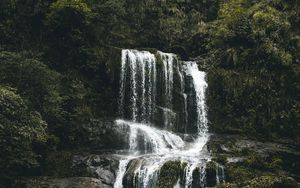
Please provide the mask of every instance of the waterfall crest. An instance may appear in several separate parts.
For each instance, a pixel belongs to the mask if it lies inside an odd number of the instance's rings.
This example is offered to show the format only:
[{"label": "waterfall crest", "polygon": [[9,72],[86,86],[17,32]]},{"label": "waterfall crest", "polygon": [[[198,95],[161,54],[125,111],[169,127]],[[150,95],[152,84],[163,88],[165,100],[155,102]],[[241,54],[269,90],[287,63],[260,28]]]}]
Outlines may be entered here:
[{"label": "waterfall crest", "polygon": [[[121,128],[127,128],[128,132],[128,152],[120,162],[116,180],[114,188],[122,188],[126,183],[127,187],[146,188],[154,188],[157,182],[161,167],[168,161],[178,160],[186,164],[183,177],[180,177],[177,182],[176,187],[185,188],[189,188],[193,186],[205,187],[205,171],[206,161],[210,158],[204,147],[209,138],[206,102],[205,93],[207,86],[206,77],[206,73],[198,70],[198,65],[194,62],[180,62],[175,54],[165,53],[159,51],[155,54],[146,51],[128,50],[122,50],[120,81],[119,106],[120,119],[115,122]],[[187,141],[184,139],[188,132],[193,141]],[[194,178],[195,172],[199,178]],[[130,185],[127,184],[129,179]]]}]

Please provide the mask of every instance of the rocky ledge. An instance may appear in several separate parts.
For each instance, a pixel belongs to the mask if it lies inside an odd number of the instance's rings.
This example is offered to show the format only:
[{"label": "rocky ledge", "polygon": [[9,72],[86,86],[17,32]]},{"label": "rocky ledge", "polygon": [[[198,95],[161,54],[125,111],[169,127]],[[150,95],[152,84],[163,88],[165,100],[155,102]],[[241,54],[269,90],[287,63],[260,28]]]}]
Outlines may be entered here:
[{"label": "rocky ledge", "polygon": [[217,162],[225,167],[226,184],[222,184],[218,187],[238,187],[261,188],[263,187],[270,188],[276,187],[295,188],[299,187],[300,175],[300,161],[299,163],[300,156],[299,145],[291,140],[279,140],[275,142],[259,141],[237,135],[219,135],[212,135],[210,140],[207,146],[213,157],[213,161]]}]

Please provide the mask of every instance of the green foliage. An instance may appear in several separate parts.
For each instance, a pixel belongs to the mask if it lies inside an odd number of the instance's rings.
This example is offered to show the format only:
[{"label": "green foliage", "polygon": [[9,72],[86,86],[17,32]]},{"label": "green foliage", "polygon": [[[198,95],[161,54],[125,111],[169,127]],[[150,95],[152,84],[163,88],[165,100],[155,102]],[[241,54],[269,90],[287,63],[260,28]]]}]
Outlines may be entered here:
[{"label": "green foliage", "polygon": [[52,122],[61,115],[62,111],[61,107],[62,99],[60,95],[59,90],[60,75],[56,72],[51,70],[44,64],[39,61],[39,60],[27,58],[20,54],[8,52],[2,51],[4,52],[0,52],[0,62],[1,60],[0,69],[1,74],[0,83],[8,85],[18,88],[18,91],[28,100],[31,107],[41,112],[47,121]]},{"label": "green foliage", "polygon": [[[45,128],[33,129],[19,133],[16,128],[8,129],[9,125],[28,127],[43,120],[47,121],[49,133],[48,147],[41,147],[49,149],[77,147],[80,143],[75,143],[75,135],[81,135],[81,126],[91,118],[110,117],[116,115],[118,80],[118,71],[121,48],[130,48],[149,47],[181,54],[184,60],[194,56],[210,68],[208,79],[209,83],[208,105],[212,131],[238,133],[267,138],[290,137],[299,140],[300,104],[299,99],[300,85],[300,6],[298,0],[268,0],[262,1],[240,0],[162,1],[148,0],[23,0],[1,0],[0,5],[0,84],[6,99],[14,106],[8,113],[12,115],[10,121],[2,117],[1,130],[10,131],[22,139],[12,141],[10,145],[6,145],[3,150],[10,154],[0,162],[9,173],[16,172],[16,168],[37,166],[36,153],[31,145],[36,142],[44,142],[46,137]],[[173,185],[177,172],[178,163],[164,166],[175,174],[169,179],[165,177],[160,179],[161,185]],[[248,167],[231,172],[238,178],[252,179],[246,170],[256,164],[255,157]],[[280,159],[274,158],[262,167],[272,170],[282,167]],[[8,137],[8,132],[2,132],[0,140],[2,145]],[[35,132],[36,136],[27,137]],[[225,162],[224,158],[219,160]]]},{"label": "green foliage", "polygon": [[4,47],[8,50],[20,50],[30,49],[35,51],[39,51],[42,46],[43,39],[44,33],[43,20],[48,7],[52,0],[2,0],[0,3],[1,14],[0,19],[0,46]]},{"label": "green foliage", "polygon": [[222,69],[215,69],[209,73],[209,88],[208,105],[210,106],[209,113],[210,120],[212,121],[211,127],[214,131],[238,133],[244,133],[248,135],[263,135],[270,138],[278,136],[283,136],[295,138],[299,135],[299,127],[297,122],[299,122],[299,117],[295,112],[299,111],[297,95],[298,90],[295,86],[298,79],[293,77],[291,74],[276,72],[278,73],[264,73],[264,75],[254,72],[237,71]]},{"label": "green foliage", "polygon": [[94,37],[92,30],[90,26],[91,14],[91,10],[86,3],[82,0],[75,1],[71,0],[59,0],[51,4],[49,12],[46,17],[47,35],[48,38],[47,42],[46,55],[51,61],[51,66],[59,70],[66,70],[72,67],[81,68],[85,65],[90,56],[90,47],[93,43]]},{"label": "green foliage", "polygon": [[74,139],[74,132],[77,128],[76,126],[80,123],[82,118],[89,118],[90,110],[86,105],[84,101],[86,90],[81,80],[74,79],[67,75],[62,76],[62,75],[51,69],[36,58],[30,58],[26,57],[26,54],[14,53],[2,51],[0,54],[0,72],[1,76],[0,81],[1,83],[18,89],[18,91],[22,97],[28,101],[28,106],[41,114],[44,120],[48,123],[49,131],[51,134],[51,142],[55,145],[49,145],[49,147],[56,147],[57,142],[61,148],[71,144]]},{"label": "green foliage", "polygon": [[295,53],[295,47],[292,43],[292,40],[294,33],[291,32],[291,24],[288,18],[288,13],[284,11],[279,10],[272,6],[272,3],[268,3],[264,1],[257,3],[253,3],[247,0],[231,0],[224,2],[219,11],[219,18],[216,23],[216,30],[213,37],[213,43],[215,47],[222,49],[225,53],[223,56],[221,64],[226,67],[234,67],[246,69],[277,69],[291,65],[294,60],[292,54]]},{"label": "green foliage", "polygon": [[23,173],[17,170],[24,168],[26,169],[36,167],[39,165],[37,161],[38,154],[34,151],[33,144],[41,144],[46,142],[47,138],[47,125],[45,121],[43,121],[39,113],[34,111],[30,111],[24,100],[18,95],[14,89],[7,87],[0,86],[0,145],[1,149],[0,160],[0,168],[2,169],[0,175],[17,175]]},{"label": "green foliage", "polygon": [[53,152],[48,154],[45,160],[45,164],[43,170],[45,175],[55,177],[89,177],[94,176],[88,172],[86,166],[73,165],[73,159],[74,153],[73,153],[69,151],[63,151],[61,152]]}]

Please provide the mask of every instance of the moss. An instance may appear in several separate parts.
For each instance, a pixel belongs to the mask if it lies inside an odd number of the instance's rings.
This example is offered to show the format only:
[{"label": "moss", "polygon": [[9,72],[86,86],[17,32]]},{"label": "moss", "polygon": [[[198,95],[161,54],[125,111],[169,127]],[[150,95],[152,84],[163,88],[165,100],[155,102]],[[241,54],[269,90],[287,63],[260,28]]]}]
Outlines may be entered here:
[{"label": "moss", "polygon": [[297,183],[293,178],[289,177],[268,176],[267,176],[260,176],[262,177],[255,178],[247,182],[247,186],[248,185],[252,188],[278,188],[282,187],[287,188],[298,188]]},{"label": "moss", "polygon": [[227,161],[227,157],[224,155],[217,155],[216,157],[211,160],[214,161],[215,161],[221,164],[225,164]]},{"label": "moss", "polygon": [[184,162],[182,163],[181,164],[181,169],[184,170],[186,168],[187,164],[188,163]]},{"label": "moss", "polygon": [[267,164],[268,168],[271,169],[275,170],[282,169],[283,161],[281,158],[277,157],[273,157],[270,162],[270,163]]},{"label": "moss", "polygon": [[266,160],[256,153],[252,153],[248,158],[249,159],[246,159],[244,163],[245,163],[245,165],[252,168],[260,169],[264,170],[262,169],[266,169],[267,165]]},{"label": "moss", "polygon": [[250,148],[246,147],[244,148],[242,148],[241,152],[240,150],[241,155],[248,155],[252,153],[253,152]]},{"label": "moss", "polygon": [[160,171],[158,181],[156,187],[159,188],[173,188],[177,181],[179,177],[182,170],[182,166],[180,161],[167,161],[162,167]]},{"label": "moss", "polygon": [[239,187],[235,184],[231,183],[223,183],[225,184],[218,185],[217,188],[237,188]]},{"label": "moss", "polygon": [[226,171],[226,177],[228,182],[232,183],[241,184],[246,181],[248,181],[256,177],[256,172],[246,167],[235,164],[231,164],[233,165],[227,166]]},{"label": "moss", "polygon": [[161,56],[160,56],[158,52],[155,53],[156,62],[158,66],[162,66],[163,65],[163,61]]},{"label": "moss", "polygon": [[217,166],[215,162],[211,161],[207,163],[206,166],[206,170],[205,168],[206,174],[206,180],[207,186],[212,187],[210,186],[215,186],[216,184],[216,178]]},{"label": "moss", "polygon": [[200,182],[201,184],[201,176],[200,178],[201,171],[199,167],[197,167],[197,169],[196,167],[192,173],[193,180],[192,183],[192,187],[201,187]]}]

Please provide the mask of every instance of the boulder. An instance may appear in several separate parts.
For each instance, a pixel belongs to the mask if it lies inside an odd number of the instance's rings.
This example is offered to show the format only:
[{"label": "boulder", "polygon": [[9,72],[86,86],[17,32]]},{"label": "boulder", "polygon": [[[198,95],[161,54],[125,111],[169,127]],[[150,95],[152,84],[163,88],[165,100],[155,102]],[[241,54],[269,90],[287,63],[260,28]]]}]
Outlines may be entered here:
[{"label": "boulder", "polygon": [[111,186],[113,186],[113,185],[115,181],[119,163],[119,158],[112,155],[91,155],[85,156],[75,155],[73,159],[73,167],[77,167],[78,168],[82,167],[86,170],[86,174],[88,174],[93,177],[95,177],[101,180],[103,184]]}]

